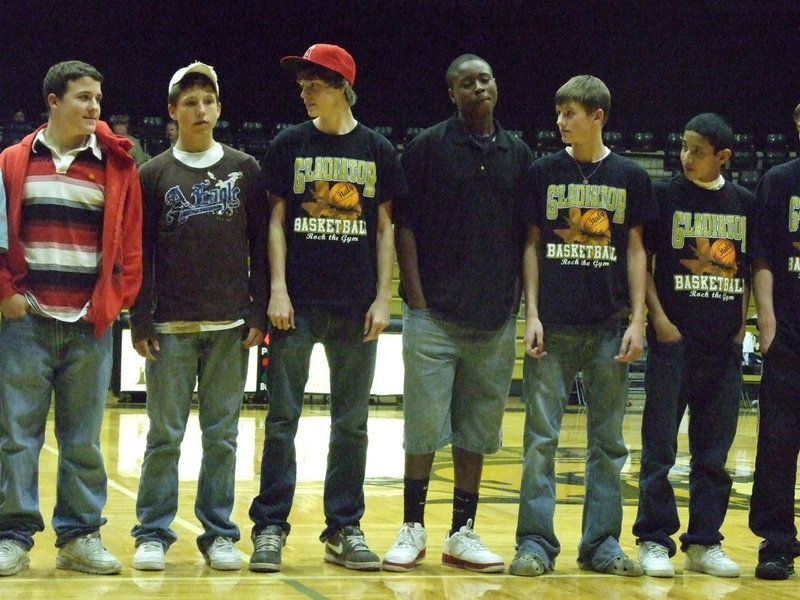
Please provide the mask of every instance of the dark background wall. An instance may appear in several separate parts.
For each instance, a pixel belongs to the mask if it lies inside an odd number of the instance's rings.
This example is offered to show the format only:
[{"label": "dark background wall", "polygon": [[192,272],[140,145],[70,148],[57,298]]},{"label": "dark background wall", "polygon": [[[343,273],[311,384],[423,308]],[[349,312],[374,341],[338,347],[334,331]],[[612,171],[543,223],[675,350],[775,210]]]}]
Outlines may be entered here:
[{"label": "dark background wall", "polygon": [[739,2],[715,0],[687,1],[547,2],[512,0],[371,0],[330,2],[178,1],[18,2],[0,1],[0,119],[4,122],[15,107],[23,107],[34,121],[42,110],[41,81],[50,64],[77,57],[93,64],[105,75],[103,115],[125,112],[137,118],[147,114],[166,115],[167,83],[175,70],[197,59],[213,65],[219,73],[224,117],[232,121],[296,122],[305,118],[294,81],[277,63],[284,54],[300,54],[313,42],[339,43],[352,53],[358,66],[356,116],[368,125],[426,126],[451,114],[443,77],[448,63],[459,54],[474,51],[493,65],[501,96],[496,115],[507,128],[529,131],[554,125],[553,95],[558,86],[575,73],[592,73],[602,78],[613,92],[610,128],[627,132],[648,129],[660,136],[679,129],[695,113],[711,110],[727,116],[735,131],[751,131],[759,138],[772,131],[794,132],[790,114],[800,97],[800,2]]}]

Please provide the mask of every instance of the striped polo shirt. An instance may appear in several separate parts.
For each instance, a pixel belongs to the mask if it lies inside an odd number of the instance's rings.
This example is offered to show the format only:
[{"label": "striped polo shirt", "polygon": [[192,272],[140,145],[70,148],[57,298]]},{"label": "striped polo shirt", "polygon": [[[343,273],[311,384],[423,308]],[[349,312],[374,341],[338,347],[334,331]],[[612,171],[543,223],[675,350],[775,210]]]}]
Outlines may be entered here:
[{"label": "striped polo shirt", "polygon": [[23,189],[22,221],[20,234],[29,271],[25,281],[29,290],[26,296],[32,312],[64,321],[77,321],[86,314],[99,271],[102,254],[102,232],[104,207],[105,169],[104,158],[95,136],[91,135],[85,144],[62,155],[46,141],[43,130],[39,131],[34,142]]}]

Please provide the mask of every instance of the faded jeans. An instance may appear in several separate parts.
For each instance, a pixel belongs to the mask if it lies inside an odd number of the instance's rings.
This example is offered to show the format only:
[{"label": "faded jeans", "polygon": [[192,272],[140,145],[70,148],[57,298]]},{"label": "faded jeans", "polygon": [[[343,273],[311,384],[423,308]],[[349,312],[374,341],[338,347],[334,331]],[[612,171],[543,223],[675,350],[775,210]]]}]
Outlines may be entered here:
[{"label": "faded jeans", "polygon": [[554,530],[554,515],[556,500],[555,459],[562,419],[572,384],[578,372],[582,372],[585,390],[588,446],[585,470],[585,491],[581,538],[578,548],[578,563],[594,570],[601,570],[622,553],[619,543],[622,517],[620,472],[628,456],[622,433],[628,386],[628,365],[614,360],[619,351],[624,325],[615,323],[590,326],[544,326],[546,356],[540,359],[524,358],[523,397],[526,407],[524,438],[524,457],[516,538],[518,554],[533,553],[542,559],[545,568],[552,569],[561,548]]},{"label": "faded jeans", "polygon": [[45,528],[39,508],[39,455],[44,443],[45,427],[52,397],[54,397],[54,425],[58,448],[57,493],[52,522],[56,535],[56,546],[60,547],[77,537],[97,531],[106,521],[101,515],[107,496],[107,480],[100,444],[100,435],[112,364],[112,340],[110,327],[99,340],[93,333],[93,324],[83,321],[71,323],[30,315],[16,319],[3,318],[0,322],[0,539],[12,539],[27,550],[33,546],[33,534]]}]

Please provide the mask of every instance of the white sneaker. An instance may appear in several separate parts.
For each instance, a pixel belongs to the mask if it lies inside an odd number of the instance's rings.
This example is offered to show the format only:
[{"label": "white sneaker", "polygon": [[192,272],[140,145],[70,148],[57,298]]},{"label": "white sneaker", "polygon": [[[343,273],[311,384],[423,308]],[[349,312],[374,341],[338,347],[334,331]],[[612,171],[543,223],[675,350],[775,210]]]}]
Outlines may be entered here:
[{"label": "white sneaker", "polygon": [[94,574],[109,575],[121,573],[122,563],[104,547],[101,541],[99,533],[95,532],[74,539],[60,548],[56,561],[56,568]]},{"label": "white sneaker", "polygon": [[639,561],[645,575],[656,577],[674,577],[674,568],[670,560],[668,548],[655,542],[649,541],[645,541],[640,544],[638,553]]},{"label": "white sneaker", "polygon": [[218,536],[203,554],[206,562],[212,569],[222,571],[239,570],[241,567],[241,558],[231,539],[222,536]]},{"label": "white sneaker", "polygon": [[490,551],[481,541],[479,536],[472,528],[473,520],[469,519],[466,525],[461,527],[458,531],[446,537],[444,543],[442,557],[442,563],[452,566],[485,573],[504,571],[505,566],[502,558]]},{"label": "white sneaker", "polygon": [[740,567],[726,555],[722,549],[720,544],[714,544],[709,546],[695,545],[690,545],[685,552],[684,565],[684,569],[694,571],[705,573],[721,577],[740,577]]},{"label": "white sneaker", "polygon": [[132,563],[134,569],[145,571],[161,571],[165,569],[165,551],[161,542],[157,541],[143,541],[137,548]]},{"label": "white sneaker", "polygon": [[10,539],[5,539],[0,541],[0,576],[10,576],[29,568],[30,560],[28,555],[28,551]]},{"label": "white sneaker", "polygon": [[425,528],[419,523],[404,523],[401,527],[393,545],[384,556],[382,568],[388,571],[404,572],[409,571],[416,567],[426,555],[426,546],[427,534]]}]

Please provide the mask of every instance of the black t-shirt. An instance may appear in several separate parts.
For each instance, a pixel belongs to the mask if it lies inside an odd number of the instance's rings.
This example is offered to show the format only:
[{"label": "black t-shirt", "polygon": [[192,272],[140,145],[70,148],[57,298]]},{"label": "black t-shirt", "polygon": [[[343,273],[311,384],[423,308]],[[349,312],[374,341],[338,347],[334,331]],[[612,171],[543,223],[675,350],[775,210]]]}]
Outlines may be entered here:
[{"label": "black t-shirt", "polygon": [[[533,156],[526,144],[505,131],[495,122],[495,138],[473,139],[463,128],[455,116],[418,134],[404,152],[402,160],[409,188],[408,196],[395,205],[394,218],[396,225],[410,229],[415,237],[422,290],[429,308],[438,316],[450,322],[485,330],[497,329],[517,310],[520,293],[521,261],[525,237],[525,225],[521,217],[521,207],[528,193],[523,180]],[[400,295],[406,300],[405,291],[401,285]]]},{"label": "black t-shirt", "polygon": [[762,178],[756,189],[756,204],[754,212],[754,225],[751,229],[750,252],[751,257],[763,259],[769,266],[773,274],[773,302],[777,325],[777,332],[788,345],[795,348],[800,346],[800,158],[770,169]]},{"label": "black t-shirt", "polygon": [[610,152],[601,164],[581,164],[582,173],[590,174],[589,184],[582,184],[583,177],[574,159],[563,150],[536,160],[529,171],[529,183],[534,197],[527,219],[541,229],[541,256],[539,274],[539,316],[543,323],[570,325],[594,325],[624,313],[629,306],[627,263],[628,234],[630,229],[642,225],[656,215],[651,182],[645,170],[631,160]]},{"label": "black t-shirt", "polygon": [[720,190],[707,190],[687,180],[682,173],[668,180],[654,183],[654,193],[659,209],[659,219],[645,226],[645,245],[655,256],[654,278],[659,299],[668,318],[680,331],[683,337],[713,348],[728,344],[740,329],[742,322],[742,299],[749,277],[747,249],[747,223],[752,211],[752,193],[728,180]]},{"label": "black t-shirt", "polygon": [[385,137],[360,124],[346,135],[331,135],[319,131],[311,120],[282,130],[271,143],[264,161],[265,182],[269,192],[286,200],[286,231],[287,245],[286,278],[289,295],[294,305],[351,307],[366,310],[375,299],[377,288],[377,221],[379,204],[397,199],[405,192],[404,178],[395,149]]}]

